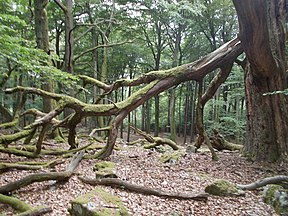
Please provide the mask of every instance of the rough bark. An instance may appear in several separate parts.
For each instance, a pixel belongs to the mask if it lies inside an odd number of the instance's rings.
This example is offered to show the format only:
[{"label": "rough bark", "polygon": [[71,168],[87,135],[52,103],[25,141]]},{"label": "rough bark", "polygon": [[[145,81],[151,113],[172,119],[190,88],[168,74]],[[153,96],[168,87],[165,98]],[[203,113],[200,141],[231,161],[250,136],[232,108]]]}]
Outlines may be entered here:
[{"label": "rough bark", "polygon": [[204,193],[197,194],[193,194],[172,192],[166,192],[158,189],[154,189],[144,186],[135,185],[124,181],[119,179],[112,178],[96,179],[92,179],[80,177],[78,177],[82,182],[87,183],[91,185],[104,185],[108,186],[117,187],[121,189],[125,189],[130,191],[147,195],[153,195],[155,196],[167,198],[184,199],[188,200],[188,199],[200,201],[207,201],[208,197],[208,195]]},{"label": "rough bark", "polygon": [[244,151],[253,159],[259,160],[274,161],[282,158],[286,158],[288,154],[288,123],[287,98],[281,94],[275,94],[267,96],[262,95],[265,93],[284,90],[287,86],[286,79],[285,44],[286,32],[285,26],[287,14],[285,0],[275,1],[258,0],[252,1],[247,0],[239,1],[233,0],[237,12],[240,28],[240,32],[239,36],[249,63],[246,69],[245,80],[246,92],[247,126],[246,141],[244,147]]}]

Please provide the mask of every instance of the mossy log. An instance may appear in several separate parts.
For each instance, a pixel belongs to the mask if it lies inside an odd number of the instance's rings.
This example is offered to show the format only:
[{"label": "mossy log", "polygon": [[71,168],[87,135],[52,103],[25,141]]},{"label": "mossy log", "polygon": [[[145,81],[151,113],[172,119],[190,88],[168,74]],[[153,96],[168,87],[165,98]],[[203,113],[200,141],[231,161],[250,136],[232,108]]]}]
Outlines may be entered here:
[{"label": "mossy log", "polygon": [[20,214],[17,214],[17,216],[31,216],[42,215],[45,213],[51,212],[52,210],[50,207],[44,206],[33,207],[17,198],[0,194],[0,203],[6,204],[10,206],[15,210],[21,212]]},{"label": "mossy log", "polygon": [[169,198],[192,200],[203,201],[207,201],[208,197],[206,193],[194,194],[183,193],[171,192],[167,192],[157,189],[153,189],[148,187],[136,185],[127,182],[119,179],[113,178],[96,179],[92,179],[86,178],[79,176],[78,178],[83,182],[92,185],[102,185],[120,188],[120,189],[124,189],[130,191],[147,195],[152,195],[160,197]]},{"label": "mossy log", "polygon": [[22,162],[14,163],[0,163],[0,173],[13,169],[20,170],[37,170],[42,169],[46,167],[50,167],[48,168],[54,167],[58,164],[63,163],[63,160],[54,160],[52,161],[44,162],[40,163],[36,164],[38,163],[32,164],[34,163],[20,163]]},{"label": "mossy log", "polygon": [[91,143],[84,146],[76,148],[77,149],[65,150],[61,149],[51,150],[42,149],[41,154],[38,154],[34,151],[36,151],[36,147],[31,145],[18,146],[14,147],[11,146],[6,148],[2,146],[0,146],[0,152],[11,154],[18,156],[23,156],[29,158],[34,158],[41,157],[44,155],[56,155],[54,156],[67,155],[72,154],[88,148],[88,147],[92,145],[92,143]]},{"label": "mossy log", "polygon": [[164,145],[168,145],[174,150],[178,150],[179,148],[175,142],[169,139],[165,138],[158,137],[154,137],[144,132],[138,128],[134,127],[131,125],[128,126],[135,131],[137,133],[142,136],[150,143],[153,143],[149,145],[145,145],[144,148],[148,149],[158,147],[156,146]]},{"label": "mossy log", "polygon": [[242,150],[243,146],[238,144],[236,144],[229,142],[215,129],[213,129],[213,135],[214,136],[210,137],[210,140],[212,147],[220,151],[223,150],[228,150],[233,151],[238,150]]},{"label": "mossy log", "polygon": [[12,154],[17,156],[21,156],[29,158],[34,158],[41,157],[33,152],[31,152],[23,150],[18,149],[15,147],[8,147],[6,148],[2,146],[0,146],[0,152],[6,153],[8,154]]},{"label": "mossy log", "polygon": [[54,172],[38,173],[29,175],[19,180],[12,182],[9,183],[0,187],[0,193],[5,194],[7,194],[26,186],[31,184],[35,182],[39,182],[51,180],[62,181],[60,182],[65,181],[69,179],[72,175],[77,166],[78,166],[84,155],[84,151],[75,154],[70,163],[67,167],[65,171],[59,172]]},{"label": "mossy log", "polygon": [[17,198],[0,194],[0,203],[6,204],[10,206],[14,209],[21,212],[24,212],[29,210],[33,207],[28,204],[22,201]]},{"label": "mossy log", "polygon": [[[92,145],[93,144],[92,142],[84,146],[76,148],[76,149],[65,150],[63,149],[49,149],[51,150],[46,149],[42,149],[40,155],[53,155],[57,156],[61,155],[74,153],[86,149]],[[25,149],[26,151],[30,152],[34,152],[36,151],[36,147],[32,145],[26,145],[22,146],[12,147],[21,150]],[[8,149],[11,148],[10,146]]]}]

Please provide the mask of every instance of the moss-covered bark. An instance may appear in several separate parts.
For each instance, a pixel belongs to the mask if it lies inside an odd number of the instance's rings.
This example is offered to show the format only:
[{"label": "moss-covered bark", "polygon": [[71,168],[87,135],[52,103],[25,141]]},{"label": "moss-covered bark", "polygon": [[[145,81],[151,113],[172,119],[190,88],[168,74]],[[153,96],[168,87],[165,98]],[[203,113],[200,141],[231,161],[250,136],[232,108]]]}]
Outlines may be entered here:
[{"label": "moss-covered bark", "polygon": [[48,122],[63,111],[64,108],[72,108],[75,112],[74,117],[68,119],[65,125],[70,131],[70,136],[69,143],[72,149],[76,146],[75,137],[75,126],[78,125],[82,118],[89,116],[115,116],[114,120],[110,122],[110,129],[106,146],[95,157],[103,158],[107,157],[111,154],[114,147],[118,132],[118,127],[126,116],[132,111],[149,99],[170,88],[183,82],[190,80],[201,80],[207,74],[219,67],[223,67],[226,63],[234,60],[238,55],[242,53],[242,49],[241,45],[237,39],[233,39],[216,50],[199,60],[194,62],[170,69],[161,71],[153,71],[145,74],[137,78],[131,79],[123,79],[115,81],[112,85],[104,85],[100,84],[104,90],[103,95],[107,95],[121,87],[126,86],[138,86],[142,84],[147,84],[124,100],[116,103],[106,104],[87,104],[75,98],[68,96],[49,92],[34,88],[26,87],[19,87],[4,90],[7,93],[23,92],[23,94],[36,94],[42,96],[48,97],[57,101],[58,107],[33,123],[31,127],[35,128]]},{"label": "moss-covered bark", "polygon": [[12,182],[9,183],[0,187],[0,193],[5,194],[9,193],[31,184],[35,182],[39,182],[51,180],[64,181],[70,178],[72,175],[74,171],[79,164],[83,157],[84,153],[85,152],[81,152],[78,154],[76,154],[67,167],[65,171],[61,172],[56,172],[38,173],[29,175],[19,180]]}]

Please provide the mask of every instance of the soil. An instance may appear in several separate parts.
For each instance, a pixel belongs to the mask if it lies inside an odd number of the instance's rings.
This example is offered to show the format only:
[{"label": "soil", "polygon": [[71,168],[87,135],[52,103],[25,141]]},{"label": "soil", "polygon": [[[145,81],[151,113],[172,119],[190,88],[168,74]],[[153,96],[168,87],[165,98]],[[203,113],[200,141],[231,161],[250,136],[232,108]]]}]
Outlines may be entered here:
[{"label": "soil", "polygon": [[[131,183],[163,190],[167,191],[200,193],[204,191],[205,186],[217,179],[225,179],[238,184],[246,184],[262,178],[279,174],[284,175],[288,175],[287,164],[266,164],[249,161],[238,152],[223,151],[218,153],[220,157],[220,161],[212,161],[209,151],[204,147],[199,153],[185,153],[185,146],[181,146],[181,150],[183,154],[179,161],[172,161],[169,163],[162,163],[159,159],[163,153],[157,150],[145,149],[139,144],[131,146],[126,145],[125,141],[119,139],[117,146],[121,149],[116,151],[107,159],[116,163],[118,178],[127,181]],[[263,202],[261,195],[261,190],[251,191],[245,192],[245,196],[237,197],[225,197],[209,196],[207,202],[161,198],[154,196],[150,196],[124,191],[124,190],[101,186],[105,190],[120,197],[130,214],[131,215],[156,216],[160,215],[179,216],[193,215],[198,216],[208,215],[210,216],[217,215],[266,216],[277,215],[274,210]],[[14,196],[34,206],[45,205],[50,206],[54,212],[47,214],[53,216],[68,215],[69,201],[93,189],[93,186],[84,184],[78,179],[77,175],[73,175],[67,183],[54,186],[55,181],[47,181],[30,185],[13,192]],[[63,171],[69,162],[69,157],[64,163],[58,165],[52,169],[46,169],[35,171],[14,170],[0,174],[0,182],[1,186],[24,177],[30,174],[38,172],[57,171]],[[94,165],[98,160],[86,160],[82,160],[76,171],[77,174],[87,177],[93,178],[95,175],[92,169]],[[28,159],[11,155],[10,157],[6,154],[0,153],[0,162],[37,161],[49,161],[56,158],[51,156],[40,159]],[[17,213],[8,206],[0,204],[0,215],[13,215]],[[44,148],[63,148],[63,144],[56,144],[51,141],[49,145],[45,145]],[[168,147],[165,147],[166,153],[174,151]],[[81,145],[87,144],[85,140],[81,140]]]}]

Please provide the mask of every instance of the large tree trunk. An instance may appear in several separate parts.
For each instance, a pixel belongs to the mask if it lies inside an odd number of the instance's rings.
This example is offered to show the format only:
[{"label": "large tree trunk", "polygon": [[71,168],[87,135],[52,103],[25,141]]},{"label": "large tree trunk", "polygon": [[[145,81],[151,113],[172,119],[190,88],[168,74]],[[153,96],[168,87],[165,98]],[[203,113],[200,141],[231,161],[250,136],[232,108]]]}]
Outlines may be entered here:
[{"label": "large tree trunk", "polygon": [[285,37],[286,31],[285,27],[286,19],[286,9],[285,0],[252,0],[254,1],[246,0],[239,1],[233,0],[238,16],[240,28],[240,38],[249,63],[247,67],[245,76],[247,112],[247,135],[244,149],[253,159],[260,160],[274,161],[282,157],[287,157],[288,147],[288,126],[287,103],[285,96],[281,94],[275,94],[264,96],[264,93],[283,90],[287,88],[286,81],[285,48]]}]

